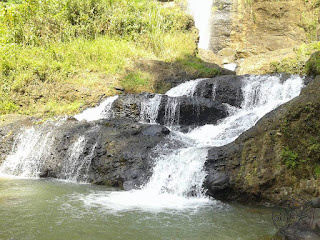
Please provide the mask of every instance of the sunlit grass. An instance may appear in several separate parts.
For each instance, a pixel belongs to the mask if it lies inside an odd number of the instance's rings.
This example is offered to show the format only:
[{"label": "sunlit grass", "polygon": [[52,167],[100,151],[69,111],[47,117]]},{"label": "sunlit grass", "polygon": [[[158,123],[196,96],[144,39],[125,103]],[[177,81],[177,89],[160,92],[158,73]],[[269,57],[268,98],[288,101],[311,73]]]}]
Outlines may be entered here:
[{"label": "sunlit grass", "polygon": [[[148,73],[134,69],[135,63],[141,59],[172,61],[185,55],[194,55],[196,51],[196,45],[193,32],[189,27],[191,18],[177,8],[162,8],[160,3],[156,1],[134,0],[123,1],[117,0],[92,0],[86,1],[72,0],[46,1],[42,2],[30,0],[17,4],[14,0],[0,5],[0,114],[15,113],[35,115],[49,115],[72,114],[80,110],[82,106],[94,105],[101,97],[115,94],[113,87],[121,83],[129,92],[154,91],[153,82]],[[127,68],[133,69],[133,74],[127,72]]]}]

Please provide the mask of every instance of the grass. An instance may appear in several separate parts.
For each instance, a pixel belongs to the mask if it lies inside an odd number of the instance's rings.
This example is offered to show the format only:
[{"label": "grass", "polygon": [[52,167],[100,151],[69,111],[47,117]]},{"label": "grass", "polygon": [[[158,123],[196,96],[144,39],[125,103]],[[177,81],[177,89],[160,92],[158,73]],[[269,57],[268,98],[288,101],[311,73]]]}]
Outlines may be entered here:
[{"label": "grass", "polygon": [[[113,87],[120,84],[129,92],[154,91],[154,82],[147,72],[137,70],[129,71],[139,59],[151,59],[172,62],[187,55],[194,55],[196,51],[195,35],[193,31],[193,20],[178,8],[163,8],[161,4],[156,1],[138,0],[90,0],[86,1],[74,0],[49,0],[45,1],[26,0],[0,2],[0,114],[16,113],[21,114],[44,116],[52,116],[64,114],[73,114],[80,111],[84,106],[94,105],[102,97],[115,94]],[[202,66],[194,65],[195,69]],[[204,73],[211,70],[203,69]]]},{"label": "grass", "polygon": [[313,53],[310,58],[306,63],[306,72],[308,75],[315,76],[320,74],[320,51],[316,51],[318,52]]},{"label": "grass", "polygon": [[191,72],[200,76],[205,78],[220,74],[219,70],[215,68],[208,67],[201,59],[191,56],[184,56],[183,58],[179,58],[178,57],[177,62],[179,62],[187,72]]},{"label": "grass", "polygon": [[310,66],[306,66],[306,62],[309,58],[312,53],[318,51],[320,51],[320,42],[315,42],[307,44],[303,44],[295,49],[295,57],[289,58],[284,59],[280,61],[271,62],[270,66],[271,72],[283,72],[302,75],[308,74],[310,70]]}]

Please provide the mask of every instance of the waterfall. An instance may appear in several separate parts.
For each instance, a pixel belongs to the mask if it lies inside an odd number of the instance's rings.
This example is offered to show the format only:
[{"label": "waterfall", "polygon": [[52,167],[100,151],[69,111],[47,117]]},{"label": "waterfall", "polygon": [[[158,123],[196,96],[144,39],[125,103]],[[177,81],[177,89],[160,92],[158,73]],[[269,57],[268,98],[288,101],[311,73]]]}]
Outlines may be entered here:
[{"label": "waterfall", "polygon": [[213,0],[188,0],[188,10],[192,16],[193,16],[195,21],[195,25],[199,30],[200,39],[199,42],[199,48],[206,49],[210,48],[209,47],[210,39],[210,22],[212,11]]},{"label": "waterfall", "polygon": [[109,97],[96,107],[87,109],[81,113],[77,115],[73,116],[79,121],[83,120],[92,121],[103,119],[106,118],[110,118],[112,115],[113,114],[111,109],[112,107],[113,102],[118,98],[117,94],[116,96]]},{"label": "waterfall", "polygon": [[172,128],[179,125],[180,107],[180,106],[179,102],[177,98],[173,98],[169,97],[166,104],[165,109],[165,125],[171,128]]},{"label": "waterfall", "polygon": [[162,95],[158,94],[156,94],[153,98],[144,100],[141,104],[140,119],[141,122],[144,123],[156,124],[156,122],[158,115],[160,105],[162,97]]},{"label": "waterfall", "polygon": [[[0,175],[5,176],[30,177],[37,178],[50,166],[58,163],[54,161],[54,154],[58,154],[53,146],[58,143],[55,134],[59,132],[63,121],[59,121],[57,124],[47,123],[42,126],[32,127],[23,131],[17,138],[12,149],[12,153],[8,156],[2,165],[0,165]],[[60,178],[71,181],[86,182],[88,175],[89,169],[99,138],[95,136],[93,137],[95,142],[92,146],[88,143],[90,139],[88,136],[93,132],[100,130],[94,126],[81,134],[73,143],[71,138],[71,142],[65,146],[65,152],[62,157],[63,159],[60,169],[57,173]]]},{"label": "waterfall", "polygon": [[[166,208],[173,209],[196,208],[207,204],[211,201],[205,196],[205,192],[202,185],[206,175],[204,169],[208,148],[215,146],[221,146],[231,142],[243,132],[254,126],[257,121],[266,114],[280,105],[299,95],[303,86],[303,80],[298,76],[293,76],[283,83],[280,76],[267,76],[247,76],[242,78],[243,84],[242,90],[244,95],[244,99],[241,107],[239,108],[228,106],[230,116],[224,119],[215,125],[206,125],[195,129],[187,133],[182,133],[178,131],[174,131],[171,137],[173,141],[178,141],[184,146],[179,148],[171,147],[167,145],[159,146],[155,151],[161,153],[155,160],[152,178],[139,190],[134,190],[126,192],[115,192],[96,194],[91,194],[83,199],[84,203],[90,206],[103,206],[109,210],[118,211],[123,211],[135,209],[141,209],[155,211],[166,209]],[[183,84],[170,91],[174,96],[194,94],[189,90],[198,82],[192,81],[187,83],[188,87]]]},{"label": "waterfall", "polygon": [[50,131],[48,132],[38,131],[33,127],[26,130],[19,135],[16,140],[12,149],[12,153],[8,156],[6,160],[0,167],[0,175],[13,175],[23,177],[37,177],[41,171],[41,167],[46,163],[42,160],[48,158],[48,154],[52,145],[52,132]]},{"label": "waterfall", "polygon": [[[281,80],[282,75],[265,75],[261,76],[245,76],[241,77],[243,101],[239,108],[227,105],[229,116],[221,120],[215,125],[209,124],[193,129],[186,133],[180,132],[178,128],[173,128],[167,143],[160,143],[153,151],[155,157],[152,177],[140,189],[124,192],[113,192],[94,194],[90,194],[83,199],[86,204],[93,205],[100,205],[113,210],[125,210],[138,209],[154,210],[168,208],[180,209],[198,207],[211,202],[205,195],[205,191],[202,186],[206,173],[204,169],[208,149],[214,146],[222,146],[235,140],[239,135],[253,126],[267,113],[284,103],[299,95],[304,84],[302,78],[294,75],[285,81]],[[0,167],[0,174],[8,174],[26,177],[37,177],[43,165],[52,158],[51,150],[55,142],[53,131],[59,131],[59,124],[51,125],[36,127],[25,130],[17,139],[13,147],[12,153]],[[61,178],[75,181],[86,180],[91,161],[96,149],[100,134],[92,136],[92,132],[99,133],[100,130],[93,126],[69,141],[61,168]],[[165,106],[165,124],[169,126],[175,125],[179,119],[179,97],[184,96],[193,97],[198,84],[204,79],[197,79],[182,84],[168,91],[167,102]],[[140,121],[150,123],[156,123],[163,95],[155,95],[141,102]],[[85,111],[76,118],[80,120],[84,119],[89,120],[113,117],[112,110],[112,104],[117,96],[109,98],[97,107]],[[217,85],[213,84],[212,102],[215,98]],[[89,141],[97,143],[89,145]]]},{"label": "waterfall", "polygon": [[87,142],[87,138],[86,140],[85,136],[81,136],[68,148],[67,153],[67,158],[64,160],[61,171],[61,177],[64,179],[71,181],[81,181],[86,182],[88,175],[89,167],[91,163],[92,158],[94,154],[95,149],[97,145],[97,143],[94,144],[90,150],[88,155],[85,155],[84,152]]},{"label": "waterfall", "polygon": [[304,86],[303,81],[300,76],[292,76],[282,84],[281,80],[281,76],[270,76],[267,75],[263,76],[248,76],[243,78],[243,85],[242,90],[244,98],[241,108],[233,108],[230,116],[222,120],[216,125],[207,125],[199,127],[183,136],[196,140],[201,146],[221,146],[229,143],[233,141],[243,132],[255,125],[257,121],[267,113],[284,103],[299,95],[302,88]]},{"label": "waterfall", "polygon": [[200,82],[206,79],[195,79],[197,80],[193,80],[187,81],[171,89],[166,92],[166,95],[170,97],[177,97],[185,95],[186,96],[193,96],[197,86],[199,82]]}]

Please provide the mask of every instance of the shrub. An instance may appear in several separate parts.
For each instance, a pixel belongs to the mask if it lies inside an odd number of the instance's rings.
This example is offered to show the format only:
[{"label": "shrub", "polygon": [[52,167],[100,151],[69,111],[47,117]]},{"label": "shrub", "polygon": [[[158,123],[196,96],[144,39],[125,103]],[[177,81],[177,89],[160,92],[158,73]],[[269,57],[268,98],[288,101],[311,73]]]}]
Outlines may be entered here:
[{"label": "shrub", "polygon": [[315,76],[320,74],[320,51],[316,51],[318,52],[313,53],[308,61],[307,60],[306,67],[306,73],[310,76]]},{"label": "shrub", "polygon": [[281,152],[281,158],[287,167],[291,169],[295,168],[299,163],[299,157],[298,153],[295,152],[291,150],[287,147]]}]

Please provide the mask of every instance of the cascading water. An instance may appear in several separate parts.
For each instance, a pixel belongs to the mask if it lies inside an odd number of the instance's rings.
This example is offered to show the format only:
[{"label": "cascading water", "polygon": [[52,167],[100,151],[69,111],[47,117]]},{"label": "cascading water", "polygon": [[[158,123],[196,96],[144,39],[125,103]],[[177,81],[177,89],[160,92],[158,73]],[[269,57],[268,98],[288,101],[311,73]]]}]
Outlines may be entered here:
[{"label": "cascading water", "polygon": [[[155,155],[153,173],[150,179],[141,189],[124,192],[113,192],[93,194],[83,197],[83,201],[89,205],[102,205],[111,210],[129,210],[137,208],[148,210],[193,208],[213,203],[206,195],[202,186],[207,173],[203,169],[209,147],[222,146],[235,140],[240,134],[253,126],[264,115],[280,105],[299,95],[300,91],[303,86],[303,80],[298,76],[292,76],[287,80],[283,82],[280,75],[266,76],[243,76],[242,83],[243,102],[240,108],[227,105],[229,116],[214,125],[207,125],[196,128],[186,133],[179,132],[177,128],[173,128],[169,138],[169,144],[158,145],[154,150]],[[49,159],[48,154],[52,144],[50,131],[38,132],[34,128],[27,130],[18,138],[11,154],[0,168],[0,173],[29,177],[35,177],[41,170],[44,159]],[[85,148],[87,142],[86,133],[92,130],[87,130],[83,134],[73,141],[71,145],[67,147],[66,159],[62,165],[61,175],[62,179],[77,180],[86,180],[86,176],[96,145]],[[192,97],[195,93],[196,87],[204,79],[197,79],[180,85],[167,92],[168,99],[165,111],[168,126],[176,124],[177,116],[179,117],[179,105],[178,98],[182,96]],[[141,102],[140,120],[150,123],[156,123],[161,100],[164,95],[156,95]],[[95,109],[91,109],[86,112],[92,112],[95,117],[82,113],[88,117],[77,118],[89,120],[113,117],[111,106],[117,96],[107,99],[108,104],[103,103]],[[215,82],[212,87],[213,91],[211,102],[215,99],[217,86]]]},{"label": "cascading water", "polygon": [[173,88],[166,92],[166,95],[170,97],[177,97],[185,95],[186,96],[193,96],[197,86],[199,82],[206,79],[195,79],[197,80],[193,80],[187,81]]},{"label": "cascading water", "polygon": [[[161,152],[160,156],[156,158],[151,179],[139,190],[134,190],[126,192],[116,192],[96,194],[92,194],[83,198],[84,204],[103,206],[108,209],[117,211],[134,209],[155,210],[170,208],[176,209],[191,208],[203,206],[211,202],[205,195],[202,185],[207,173],[203,169],[206,158],[208,148],[214,146],[220,146],[231,142],[243,132],[254,126],[257,121],[266,114],[280,105],[299,95],[303,85],[303,80],[298,76],[294,76],[282,83],[279,76],[251,76],[243,78],[243,85],[242,90],[244,95],[244,99],[241,108],[229,107],[230,116],[224,119],[215,125],[206,125],[195,129],[186,134],[173,130],[172,141],[178,141],[184,145],[184,147],[174,148],[167,146],[159,146],[159,149],[155,150]],[[186,84],[183,84],[168,92],[170,93],[175,92],[174,96],[193,94],[193,83],[198,84],[197,80]]]},{"label": "cascading water", "polygon": [[156,94],[153,98],[149,99],[147,99],[141,103],[140,121],[143,123],[145,123],[156,124],[156,122],[158,115],[160,105],[162,97],[162,95],[158,94]]},{"label": "cascading water", "polygon": [[88,155],[84,155],[84,150],[87,143],[87,138],[86,140],[85,136],[80,136],[75,143],[74,143],[68,148],[67,153],[67,157],[63,163],[63,165],[61,171],[61,177],[64,179],[71,181],[81,181],[86,182],[88,175],[89,168],[97,143],[93,145],[91,149],[90,150]]},{"label": "cascading water", "polygon": [[[53,167],[53,165],[58,164],[54,160],[56,152],[54,145],[58,143],[55,135],[61,130],[60,128],[65,121],[61,120],[56,123],[49,122],[41,126],[34,127],[24,130],[17,138],[12,149],[12,153],[8,156],[2,165],[0,165],[0,176],[10,176],[38,178],[43,172],[48,170],[48,166]],[[64,147],[65,153],[62,158],[63,158],[58,175],[60,179],[71,181],[86,182],[91,161],[97,146],[98,138],[95,138],[96,143],[92,145],[88,144],[88,135],[93,132],[99,130],[95,126],[90,128],[86,131],[73,142],[72,141]]]},{"label": "cascading water", "polygon": [[26,130],[18,136],[16,140],[12,149],[12,154],[8,156],[6,160],[0,167],[0,175],[11,175],[23,177],[38,177],[39,174],[44,163],[43,159],[47,159],[47,155],[50,150],[52,141],[52,131],[47,132],[37,131],[34,127]]},{"label": "cascading water", "polygon": [[210,22],[212,11],[213,0],[188,0],[188,9],[190,13],[194,18],[195,22],[195,26],[199,29],[199,32],[200,38],[198,46],[203,49],[207,49],[209,48],[210,38]]},{"label": "cascading water", "polygon": [[173,98],[169,97],[167,103],[165,107],[165,125],[171,128],[178,125],[179,120],[179,116],[180,108],[179,101],[175,98]]},{"label": "cascading water", "polygon": [[94,108],[90,108],[75,116],[74,117],[79,121],[84,120],[91,121],[98,120],[106,118],[106,119],[112,117],[113,112],[112,114],[111,108],[113,103],[118,97],[117,95],[115,96],[109,97],[105,100],[98,106]]},{"label": "cascading water", "polygon": [[207,125],[197,128],[183,136],[196,140],[201,146],[221,146],[229,143],[233,141],[243,132],[255,125],[255,123],[267,113],[284,103],[299,95],[304,84],[300,76],[293,76],[283,83],[281,81],[280,76],[249,76],[243,78],[243,85],[242,90],[244,98],[241,108],[232,108],[232,114],[228,117],[224,119],[217,125]]}]

